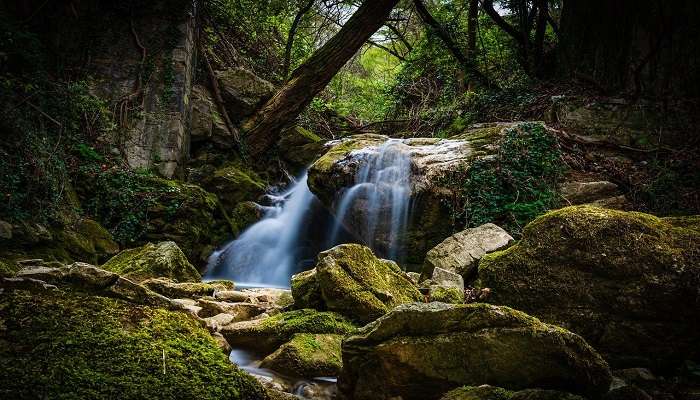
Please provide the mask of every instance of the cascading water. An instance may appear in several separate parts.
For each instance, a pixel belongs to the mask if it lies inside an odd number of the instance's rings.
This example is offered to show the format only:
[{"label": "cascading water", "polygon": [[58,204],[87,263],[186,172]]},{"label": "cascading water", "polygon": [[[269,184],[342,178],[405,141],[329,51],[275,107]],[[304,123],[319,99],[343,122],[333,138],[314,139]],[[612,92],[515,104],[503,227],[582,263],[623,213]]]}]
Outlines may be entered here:
[{"label": "cascading water", "polygon": [[390,139],[378,148],[367,148],[357,153],[360,165],[355,176],[355,184],[341,193],[336,202],[336,221],[329,236],[328,245],[332,245],[337,242],[339,233],[343,227],[352,225],[353,230],[365,244],[386,258],[398,260],[402,244],[402,235],[408,221],[411,190],[411,159],[408,146],[399,139]]},{"label": "cascading water", "polygon": [[239,238],[213,253],[209,258],[206,279],[232,279],[238,286],[269,287],[288,287],[290,276],[296,272],[297,266],[302,258],[301,252],[306,233],[306,217],[315,198],[309,189],[307,183],[307,174],[305,174],[284,193],[273,198],[275,204],[268,208],[263,219],[242,233]]}]

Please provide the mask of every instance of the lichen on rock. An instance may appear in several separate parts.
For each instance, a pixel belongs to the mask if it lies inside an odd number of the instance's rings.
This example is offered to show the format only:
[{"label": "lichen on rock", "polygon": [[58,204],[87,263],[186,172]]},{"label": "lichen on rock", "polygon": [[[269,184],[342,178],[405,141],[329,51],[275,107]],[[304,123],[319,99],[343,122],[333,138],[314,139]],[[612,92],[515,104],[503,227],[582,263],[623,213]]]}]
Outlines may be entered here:
[{"label": "lichen on rock", "polygon": [[261,367],[269,368],[284,374],[309,378],[318,377],[337,376],[342,366],[341,355],[341,343],[343,336],[334,334],[310,334],[302,333],[293,335],[290,341],[284,344],[277,350],[262,361]]}]

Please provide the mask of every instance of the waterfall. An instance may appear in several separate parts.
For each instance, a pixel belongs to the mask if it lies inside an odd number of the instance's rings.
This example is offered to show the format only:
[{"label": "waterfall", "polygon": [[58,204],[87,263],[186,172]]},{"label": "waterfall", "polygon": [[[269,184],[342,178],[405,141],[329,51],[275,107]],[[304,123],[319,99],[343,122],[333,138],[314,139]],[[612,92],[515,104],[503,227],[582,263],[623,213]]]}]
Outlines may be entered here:
[{"label": "waterfall", "polygon": [[408,146],[399,139],[390,139],[379,147],[363,149],[355,154],[360,164],[355,175],[355,182],[353,186],[344,190],[336,201],[336,221],[329,235],[328,246],[338,242],[338,235],[343,226],[353,226],[350,230],[356,233],[361,241],[384,257],[397,260],[401,253],[402,237],[408,221],[411,190],[411,159]]},{"label": "waterfall", "polygon": [[[353,186],[342,191],[335,202],[335,218],[331,217],[318,203],[308,186],[306,173],[285,192],[278,196],[269,196],[274,200],[273,205],[267,208],[263,219],[251,226],[236,239],[213,253],[208,260],[206,279],[231,279],[240,287],[289,287],[291,275],[311,266],[317,253],[340,243],[360,242],[370,247],[383,257],[398,260],[402,252],[402,237],[408,222],[411,188],[411,159],[408,146],[399,139],[390,139],[380,146],[367,148],[353,152],[352,161],[358,163]],[[348,231],[354,232],[354,236],[349,236]]]},{"label": "waterfall", "polygon": [[289,277],[298,270],[298,266],[303,257],[301,253],[306,237],[306,217],[315,198],[309,189],[307,183],[307,176],[305,172],[302,177],[285,192],[273,198],[275,204],[267,209],[262,220],[258,222],[242,233],[239,237],[211,255],[208,262],[206,279],[232,279],[238,286],[271,287],[289,287]]}]

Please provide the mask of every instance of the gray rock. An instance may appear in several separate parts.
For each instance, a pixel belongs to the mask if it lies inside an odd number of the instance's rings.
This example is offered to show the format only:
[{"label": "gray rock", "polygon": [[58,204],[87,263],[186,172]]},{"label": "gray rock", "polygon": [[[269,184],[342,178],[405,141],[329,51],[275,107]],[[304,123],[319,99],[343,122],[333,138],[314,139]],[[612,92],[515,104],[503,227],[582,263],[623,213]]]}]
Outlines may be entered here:
[{"label": "gray rock", "polygon": [[234,303],[215,301],[205,299],[201,299],[196,303],[201,309],[197,316],[204,318],[210,317],[222,313],[230,314],[234,317],[233,322],[249,320],[263,313],[267,310],[267,307],[259,304],[245,303]]},{"label": "gray rock", "polygon": [[601,181],[583,182],[575,181],[573,182],[565,182],[559,189],[562,196],[572,205],[584,204],[593,202],[619,195],[620,193],[616,184],[606,181]]},{"label": "gray rock", "polygon": [[218,300],[224,301],[235,302],[251,302],[252,294],[240,291],[230,290],[222,290],[224,291],[219,291],[214,294],[214,298]]},{"label": "gray rock", "polygon": [[216,74],[222,93],[225,104],[230,117],[234,120],[239,121],[253,113],[261,103],[270,98],[275,93],[275,87],[269,82],[259,77],[250,71],[242,68],[231,68],[224,71],[217,71]]},{"label": "gray rock", "polygon": [[475,228],[466,229],[449,237],[428,252],[423,265],[422,279],[428,279],[433,277],[434,269],[438,268],[458,274],[468,279],[476,273],[479,260],[488,253],[502,249],[512,243],[513,239],[506,231],[492,223],[488,223]]},{"label": "gray rock", "polygon": [[0,220],[0,239],[3,239],[8,240],[12,239],[13,234],[12,233],[13,227],[10,223]]}]

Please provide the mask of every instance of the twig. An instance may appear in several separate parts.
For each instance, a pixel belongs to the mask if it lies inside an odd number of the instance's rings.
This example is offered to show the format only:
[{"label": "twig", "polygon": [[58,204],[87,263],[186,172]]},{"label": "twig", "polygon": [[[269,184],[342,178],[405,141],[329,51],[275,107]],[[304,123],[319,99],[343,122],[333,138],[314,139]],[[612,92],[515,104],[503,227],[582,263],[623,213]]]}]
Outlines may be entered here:
[{"label": "twig", "polygon": [[64,126],[58,121],[46,113],[37,106],[28,101],[26,101],[27,104],[55,124],[61,128]]}]

